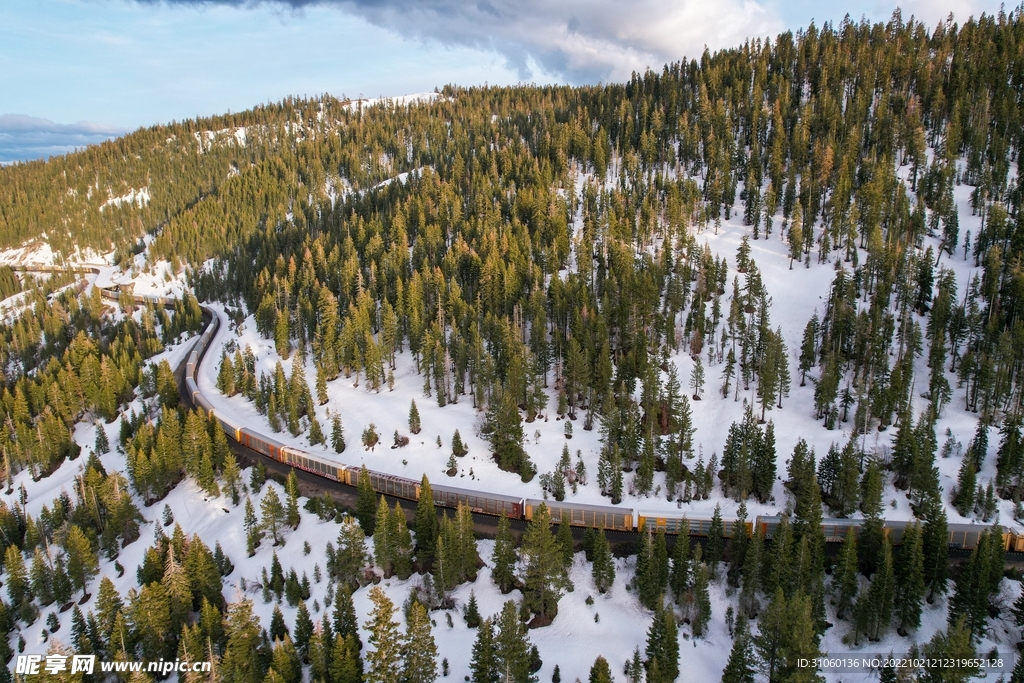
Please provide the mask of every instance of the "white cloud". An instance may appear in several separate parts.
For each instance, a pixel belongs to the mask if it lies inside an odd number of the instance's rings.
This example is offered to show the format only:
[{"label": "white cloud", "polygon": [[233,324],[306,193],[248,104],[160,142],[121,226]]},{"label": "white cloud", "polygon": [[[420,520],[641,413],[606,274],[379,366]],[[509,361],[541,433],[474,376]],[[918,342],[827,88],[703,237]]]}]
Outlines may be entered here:
[{"label": "white cloud", "polygon": [[[748,37],[775,35],[785,27],[777,12],[754,0],[490,0],[278,0],[274,3],[298,9],[314,5],[334,6],[405,37],[469,47],[491,49],[501,53],[524,80],[538,76],[529,64],[538,64],[542,73],[556,75],[573,82],[594,82],[598,80],[625,80],[633,70],[655,69],[684,57],[698,58],[706,46],[712,50],[739,45]],[[188,5],[223,4],[246,7],[265,3],[240,0],[171,0]]]},{"label": "white cloud", "polygon": [[9,163],[44,158],[65,153],[92,144],[96,144],[124,133],[124,130],[92,122],[81,121],[74,124],[59,124],[44,118],[15,114],[0,115],[0,163]]}]

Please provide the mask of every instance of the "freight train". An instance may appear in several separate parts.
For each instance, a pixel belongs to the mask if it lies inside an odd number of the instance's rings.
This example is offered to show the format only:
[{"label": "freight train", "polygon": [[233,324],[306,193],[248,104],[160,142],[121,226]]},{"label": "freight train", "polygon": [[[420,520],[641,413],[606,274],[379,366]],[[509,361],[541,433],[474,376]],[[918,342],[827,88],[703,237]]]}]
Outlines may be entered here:
[{"label": "freight train", "polygon": [[[600,528],[628,532],[663,529],[667,534],[679,534],[685,526],[692,537],[707,537],[711,530],[711,518],[678,512],[662,511],[651,512],[614,505],[594,505],[563,501],[544,500],[441,485],[431,484],[435,504],[449,509],[465,503],[474,513],[495,516],[505,513],[510,519],[531,520],[540,504],[546,504],[554,520],[567,519],[572,526]],[[217,312],[204,306],[202,310],[212,318],[190,351],[185,368],[185,385],[194,405],[216,420],[230,439],[273,460],[323,478],[353,487],[359,484],[362,468],[348,465],[301,450],[236,423],[231,417],[216,409],[199,389],[196,377],[201,362],[221,323]],[[417,502],[421,490],[419,481],[385,473],[368,471],[372,487],[378,493]],[[752,534],[756,527],[768,538],[772,538],[782,521],[781,516],[761,515],[740,525],[733,519],[722,519],[723,536],[730,537],[737,533]],[[968,550],[977,547],[980,536],[994,525],[953,523],[947,525],[949,548]],[[841,543],[851,530],[856,534],[864,520],[827,518],[821,521],[826,543]],[[1024,531],[1010,527],[1002,527],[1003,549],[1012,552],[1024,552]],[[884,520],[884,532],[894,545],[899,544],[910,521]],[[132,295],[135,303],[173,306],[175,298]],[[102,290],[103,296],[119,300],[123,294],[115,287]],[[24,270],[63,270],[56,268],[31,267]],[[96,272],[94,267],[73,270]]]},{"label": "freight train", "polygon": [[[554,520],[567,519],[570,525],[631,532],[662,529],[669,534],[678,534],[686,524],[690,536],[707,537],[711,530],[711,518],[670,511],[646,512],[642,510],[610,505],[596,505],[522,497],[434,484],[430,484],[435,505],[452,508],[461,503],[467,505],[474,513],[497,516],[504,513],[511,519],[531,520],[538,507],[543,503],[548,507]],[[185,382],[194,404],[218,422],[229,438],[278,462],[350,486],[358,485],[362,469],[309,453],[235,423],[232,418],[217,410],[199,389],[196,378],[200,363],[220,324],[220,318],[211,310],[213,319],[192,349],[186,363]],[[374,492],[412,501],[419,500],[421,482],[413,479],[367,470]],[[757,525],[766,538],[771,538],[782,521],[782,517],[761,515],[740,525],[733,519],[722,519],[723,536],[728,538],[739,532],[750,535]],[[981,533],[993,527],[985,524],[948,524],[948,546],[958,549],[972,549],[977,546]],[[850,530],[856,531],[863,521],[850,519],[824,519],[822,524],[826,542],[841,543]],[[1012,529],[1003,528],[1003,544],[1007,551],[1024,552],[1024,534]],[[905,528],[913,522],[885,520],[884,531],[894,544],[900,544]]]}]

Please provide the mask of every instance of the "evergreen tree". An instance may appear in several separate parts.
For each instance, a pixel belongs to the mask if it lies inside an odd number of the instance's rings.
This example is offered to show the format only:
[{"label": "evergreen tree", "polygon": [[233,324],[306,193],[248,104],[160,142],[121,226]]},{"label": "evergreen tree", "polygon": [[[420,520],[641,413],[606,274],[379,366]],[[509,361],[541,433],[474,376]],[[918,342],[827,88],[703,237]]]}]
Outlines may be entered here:
[{"label": "evergreen tree", "polygon": [[694,585],[694,594],[693,615],[691,619],[691,626],[695,637],[700,637],[704,635],[710,622],[711,616],[711,604],[709,592],[708,570],[706,565],[698,564],[693,567]]},{"label": "evergreen tree", "polygon": [[572,528],[569,521],[569,514],[563,511],[558,527],[556,538],[557,544],[561,552],[562,561],[566,574],[570,571],[573,561],[574,553],[575,549],[572,534]]},{"label": "evergreen tree", "polygon": [[254,556],[256,549],[259,545],[262,537],[262,529],[259,524],[250,498],[247,495],[244,513],[244,527],[246,532],[247,546],[247,552],[249,557]]},{"label": "evergreen tree", "polygon": [[432,488],[425,473],[422,478],[416,513],[414,522],[416,542],[415,552],[417,561],[423,566],[427,566],[433,562],[436,549],[436,541],[439,531],[439,524],[433,498]]},{"label": "evergreen tree", "polygon": [[371,536],[374,531],[374,527],[377,517],[377,497],[372,484],[369,472],[364,463],[360,471],[357,484],[356,518],[367,536]]},{"label": "evergreen tree", "polygon": [[891,549],[887,538],[882,543],[882,552],[878,562],[877,570],[867,591],[863,593],[857,603],[855,610],[858,630],[867,634],[870,640],[877,641],[888,630],[892,617],[895,580]]},{"label": "evergreen tree", "polygon": [[608,661],[602,656],[598,656],[591,668],[588,681],[591,683],[613,683],[613,679]]},{"label": "evergreen tree", "polygon": [[469,628],[476,628],[480,626],[481,622],[481,618],[475,596],[475,592],[471,590],[471,594],[464,611],[464,618],[466,623]]},{"label": "evergreen tree", "polygon": [[464,457],[468,452],[468,448],[464,443],[458,429],[457,428],[453,434],[451,442],[452,454],[458,457]]},{"label": "evergreen tree", "polygon": [[225,627],[227,641],[220,667],[220,674],[223,681],[230,683],[250,683],[257,680],[261,680],[264,674],[261,657],[259,656],[260,636],[258,621],[252,611],[252,602],[244,599],[229,605]]},{"label": "evergreen tree", "polygon": [[287,636],[289,632],[279,605],[275,605],[273,610],[269,628],[269,636],[272,642],[281,640]]},{"label": "evergreen tree", "polygon": [[593,547],[593,559],[592,574],[596,589],[603,594],[608,592],[614,583],[615,577],[615,569],[614,558],[609,544],[602,528],[595,537]]},{"label": "evergreen tree", "polygon": [[924,571],[923,539],[920,526],[915,523],[906,528],[895,561],[895,575],[899,579],[895,581],[894,602],[894,612],[900,634],[905,635],[907,631],[917,629],[921,622],[922,604],[926,590]]},{"label": "evergreen tree", "polygon": [[343,453],[346,447],[343,427],[340,414],[336,412],[331,417],[332,426],[331,439],[332,447],[336,453]]},{"label": "evergreen tree", "polygon": [[522,539],[523,572],[520,578],[523,586],[524,602],[527,608],[538,614],[542,621],[552,620],[557,612],[557,604],[563,593],[570,586],[562,553],[558,543],[551,531],[551,515],[546,505],[541,503],[535,511]]},{"label": "evergreen tree", "polygon": [[786,631],[791,625],[787,623],[787,602],[781,587],[777,587],[764,615],[758,621],[759,631],[753,640],[762,666],[761,671],[766,674],[769,682],[782,681],[778,674],[783,665],[783,660],[785,656],[785,647]]},{"label": "evergreen tree", "polygon": [[945,511],[939,505],[931,505],[925,514],[925,520],[922,530],[922,546],[925,583],[928,591],[927,598],[930,604],[935,595],[941,595],[947,592],[948,553],[948,537]]},{"label": "evergreen tree", "polygon": [[420,416],[414,398],[411,402],[409,413],[408,424],[410,433],[415,434],[419,434],[421,430]]},{"label": "evergreen tree", "polygon": [[753,643],[748,629],[746,616],[741,612],[736,624],[732,648],[721,679],[722,683],[754,683],[757,664],[753,649]]},{"label": "evergreen tree", "polygon": [[431,630],[431,624],[425,608],[418,602],[413,602],[407,619],[406,634],[401,646],[403,660],[401,672],[401,683],[431,683],[437,678],[437,650]]},{"label": "evergreen tree", "polygon": [[532,675],[531,669],[530,644],[525,626],[519,617],[519,611],[513,601],[507,601],[497,618],[494,639],[494,653],[499,680],[514,683],[536,683],[536,677]]},{"label": "evergreen tree", "polygon": [[856,533],[852,527],[844,538],[836,568],[833,573],[832,585],[834,598],[834,602],[837,606],[837,615],[841,620],[853,608],[858,589],[857,574],[858,570]]},{"label": "evergreen tree", "polygon": [[653,621],[647,635],[646,654],[647,676],[648,680],[655,680],[668,682],[673,681],[678,677],[679,669],[679,652],[677,626],[674,612],[670,609],[665,609],[659,606],[655,613]]},{"label": "evergreen tree", "polygon": [[494,626],[492,620],[489,618],[482,621],[472,648],[472,655],[470,664],[471,678],[472,683],[498,683],[503,679],[499,677],[499,671],[494,639]]},{"label": "evergreen tree", "polygon": [[373,607],[364,628],[370,633],[369,643],[374,649],[368,653],[366,658],[368,666],[364,680],[368,683],[393,683],[400,680],[402,664],[402,640],[398,624],[394,619],[395,608],[391,601],[379,586],[373,586],[369,594]]},{"label": "evergreen tree", "polygon": [[261,525],[264,530],[269,531],[274,541],[274,545],[279,545],[283,542],[279,536],[279,527],[286,522],[286,511],[274,486],[269,486],[261,501]]},{"label": "evergreen tree", "polygon": [[492,557],[492,579],[503,594],[508,593],[516,585],[515,567],[517,559],[517,554],[514,539],[512,535],[507,515],[503,511],[499,520]]},{"label": "evergreen tree", "polygon": [[289,473],[286,484],[286,490],[287,498],[285,519],[287,524],[293,529],[297,529],[301,520],[298,504],[299,491],[297,478],[294,468]]},{"label": "evergreen tree", "polygon": [[314,629],[313,624],[308,609],[304,600],[299,600],[295,623],[293,631],[294,635],[294,644],[301,656],[305,657],[308,653],[309,645]]},{"label": "evergreen tree", "polygon": [[359,637],[357,619],[352,597],[351,589],[347,583],[343,583],[337,592],[335,598],[335,605],[333,617],[333,629],[336,634],[346,638],[350,636]]}]

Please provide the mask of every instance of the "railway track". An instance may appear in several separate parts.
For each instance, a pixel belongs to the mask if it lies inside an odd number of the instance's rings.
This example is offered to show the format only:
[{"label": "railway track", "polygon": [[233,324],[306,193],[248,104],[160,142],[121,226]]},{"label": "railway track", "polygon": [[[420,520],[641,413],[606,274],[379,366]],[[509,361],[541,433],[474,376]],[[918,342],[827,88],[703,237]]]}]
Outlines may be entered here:
[{"label": "railway track", "polygon": [[[274,438],[235,423],[232,417],[218,412],[198,388],[197,373],[221,324],[217,311],[202,305],[205,324],[199,338],[175,372],[181,397],[186,407],[204,410],[209,418],[216,419],[229,438],[232,449],[242,463],[262,463],[272,475],[282,478],[294,469],[304,496],[328,495],[343,507],[355,509],[360,468],[345,465],[284,444]],[[566,516],[578,539],[587,527],[602,527],[622,553],[636,546],[636,534],[647,529],[664,529],[668,535],[676,535],[684,528],[701,543],[706,539],[710,529],[711,518],[671,512],[646,513],[628,508],[539,500],[443,485],[432,485],[436,507],[444,510],[465,502],[472,509],[477,530],[482,536],[493,536],[499,515],[504,511],[515,529],[521,532],[541,503],[547,504],[556,521]],[[369,471],[373,489],[393,503],[404,501],[407,515],[411,521],[419,494],[420,482],[393,475]],[[983,524],[949,524],[950,558],[954,561],[966,557],[976,545],[981,534],[995,525]],[[823,519],[823,526],[828,554],[834,554],[849,531],[858,529],[863,520],[841,519]],[[738,529],[735,520],[723,519],[724,536],[729,537],[738,532],[751,534],[756,523],[769,541],[781,521],[781,517],[762,515]],[[1002,528],[1007,565],[1024,567],[1024,533],[1013,527]],[[30,272],[68,271],[99,274],[100,268],[89,266],[64,268],[27,265],[17,269]],[[909,521],[885,520],[885,532],[894,544],[898,544]],[[173,306],[176,298],[131,295],[134,303]],[[115,287],[101,289],[105,297],[119,302],[126,294]]]}]

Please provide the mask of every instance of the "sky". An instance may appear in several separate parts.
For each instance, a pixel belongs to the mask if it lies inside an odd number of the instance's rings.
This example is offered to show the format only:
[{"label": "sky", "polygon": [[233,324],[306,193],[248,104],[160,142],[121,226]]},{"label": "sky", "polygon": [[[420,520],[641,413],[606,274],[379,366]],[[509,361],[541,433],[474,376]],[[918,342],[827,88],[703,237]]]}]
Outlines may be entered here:
[{"label": "sky", "polygon": [[[0,7],[0,163],[42,158],[154,124],[245,109],[292,95],[394,96],[431,91],[446,84],[594,83],[626,80],[631,73],[713,50],[827,21],[839,22],[848,13],[852,19],[888,20],[898,1],[854,0],[827,2],[804,0],[5,0]],[[952,12],[957,20],[1000,10],[997,0],[902,0],[903,18],[913,15],[933,26]]]}]

